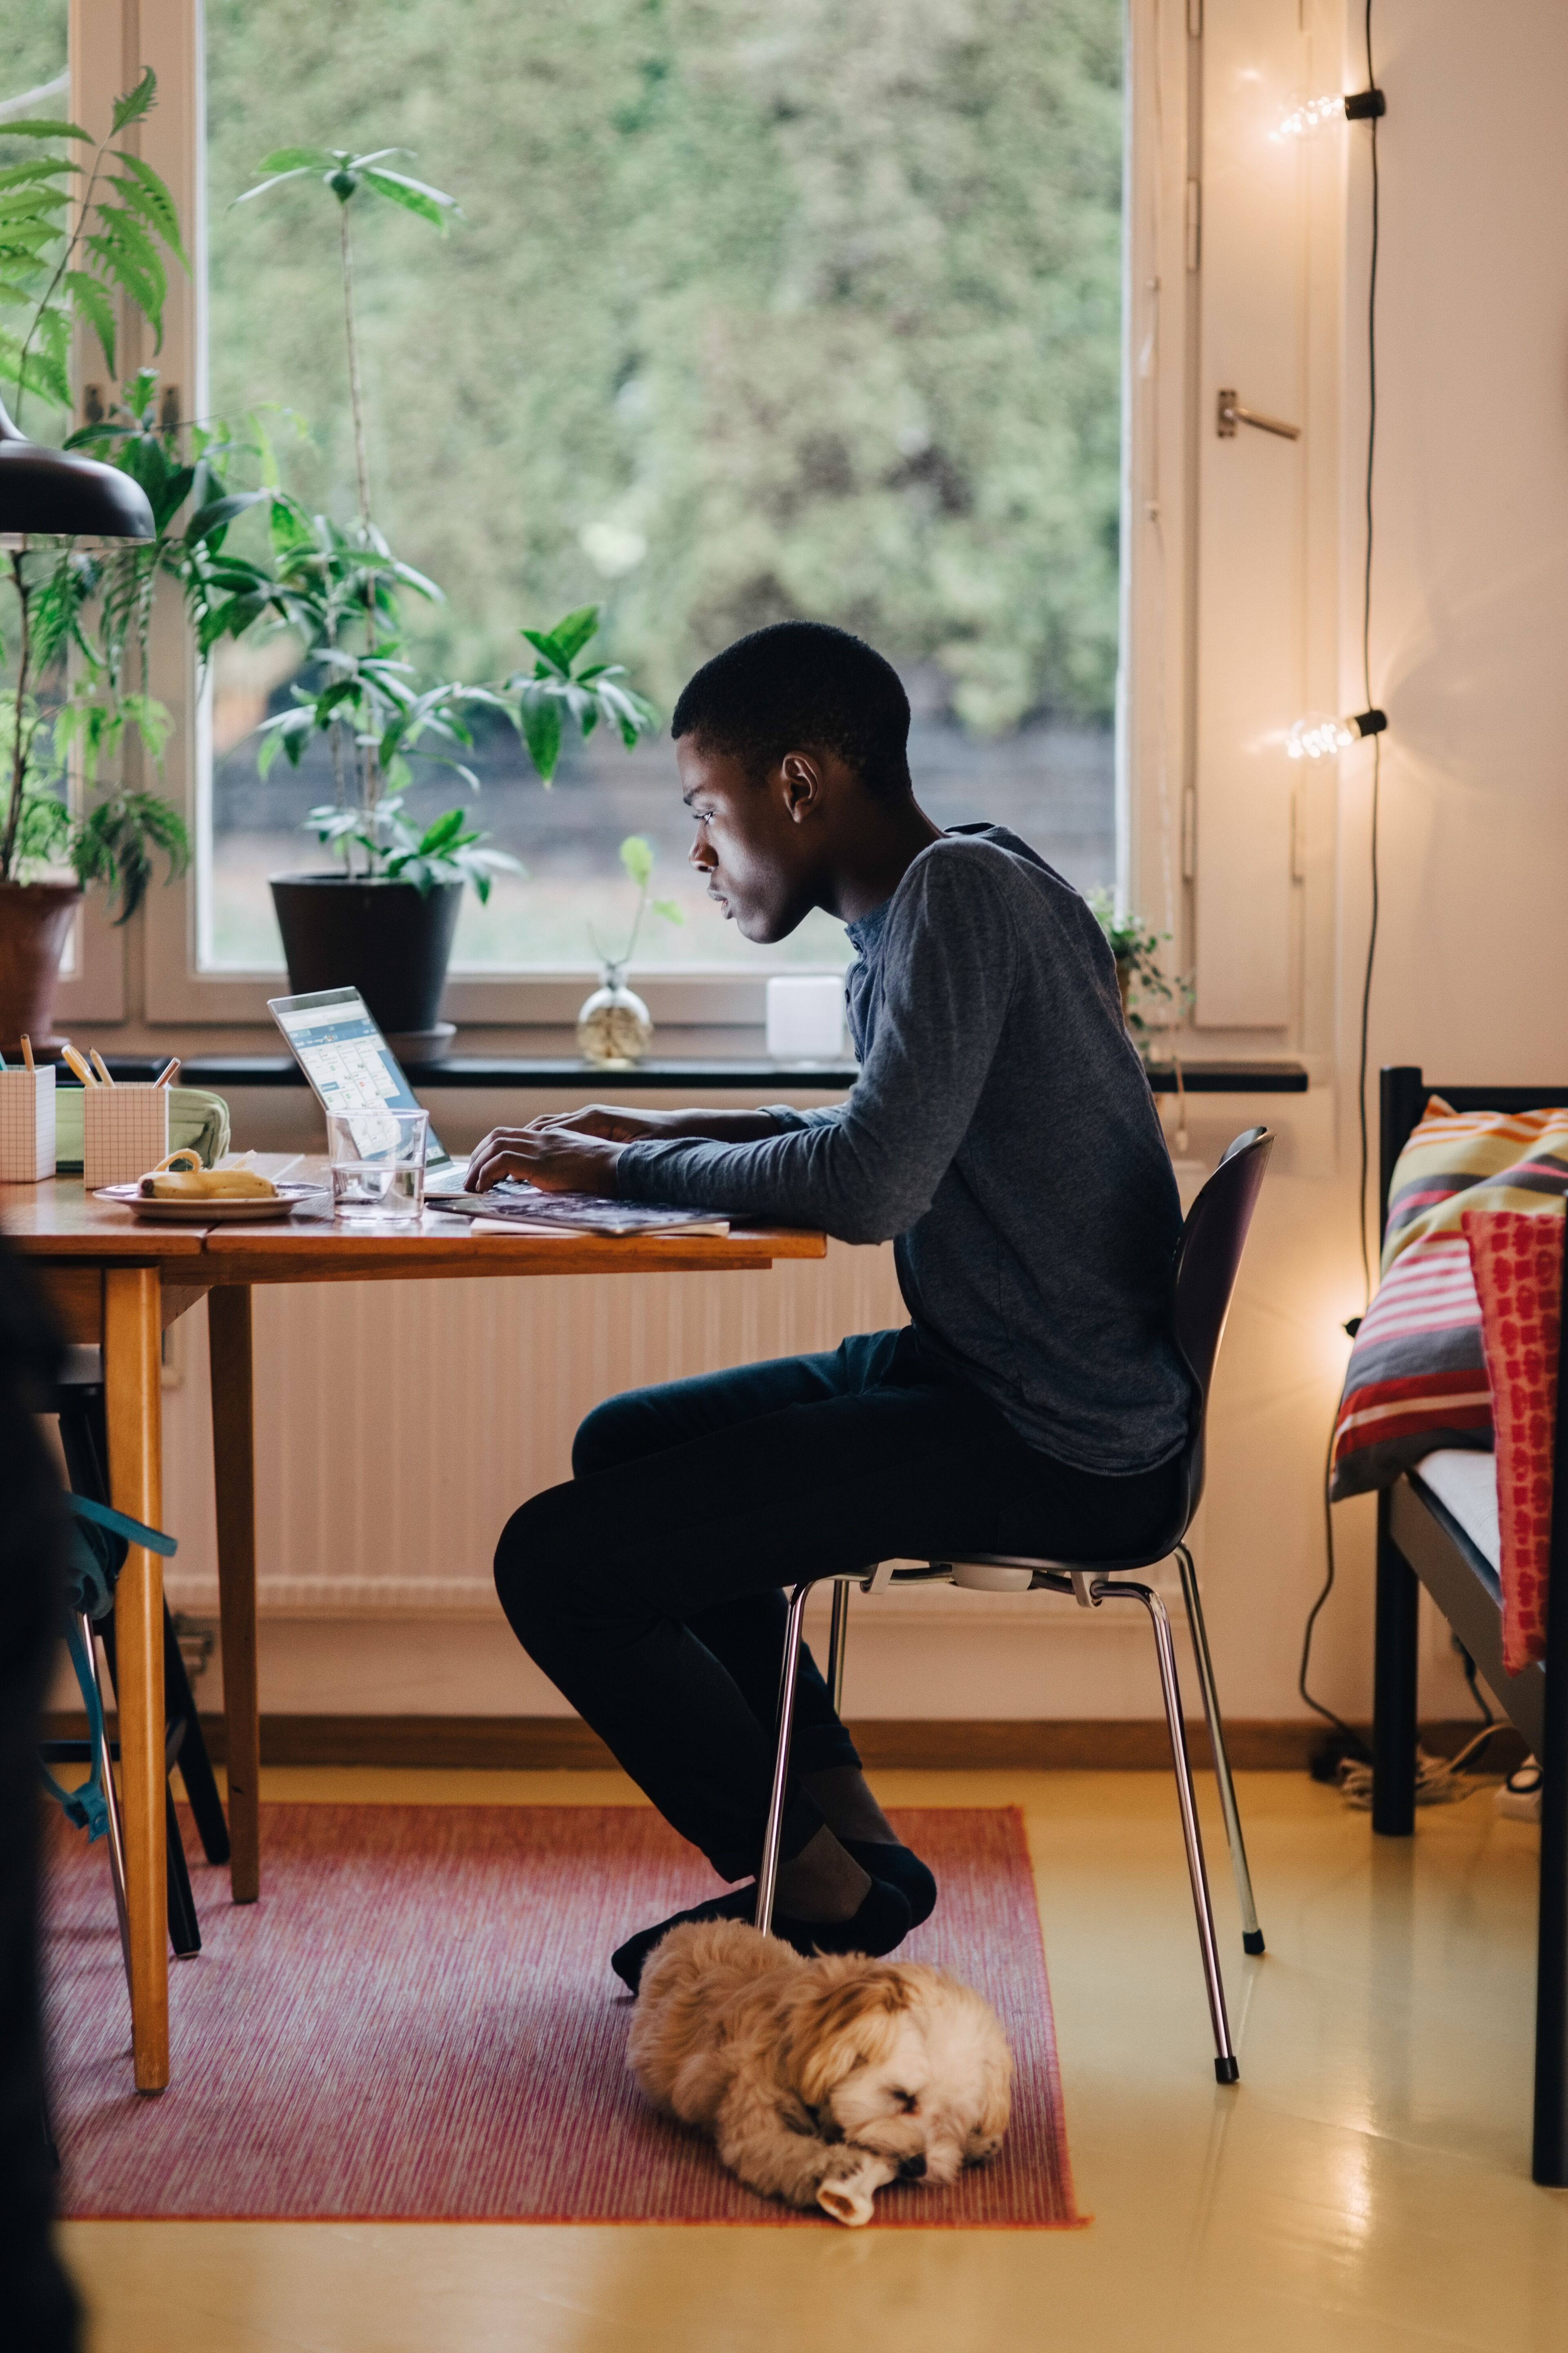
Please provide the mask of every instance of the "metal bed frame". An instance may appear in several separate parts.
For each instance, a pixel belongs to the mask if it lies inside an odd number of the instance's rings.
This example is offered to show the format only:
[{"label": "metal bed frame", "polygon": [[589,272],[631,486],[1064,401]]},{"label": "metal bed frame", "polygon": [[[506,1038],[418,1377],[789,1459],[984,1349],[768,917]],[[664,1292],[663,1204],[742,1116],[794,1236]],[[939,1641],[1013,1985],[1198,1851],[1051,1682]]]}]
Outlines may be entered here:
[{"label": "metal bed frame", "polygon": [[[1568,1381],[1560,1381],[1555,1448],[1546,1661],[1512,1678],[1502,1669],[1500,1590],[1497,1570],[1415,1471],[1379,1493],[1377,1515],[1373,1829],[1380,1835],[1405,1837],[1414,1832],[1415,1810],[1419,1588],[1426,1588],[1540,1763],[1542,1770],[1532,2178],[1542,2186],[1568,2188]],[[1380,1229],[1386,1227],[1393,1167],[1432,1092],[1440,1094],[1457,1111],[1524,1111],[1568,1105],[1568,1087],[1462,1086],[1427,1082],[1418,1066],[1384,1067],[1380,1092]]]}]

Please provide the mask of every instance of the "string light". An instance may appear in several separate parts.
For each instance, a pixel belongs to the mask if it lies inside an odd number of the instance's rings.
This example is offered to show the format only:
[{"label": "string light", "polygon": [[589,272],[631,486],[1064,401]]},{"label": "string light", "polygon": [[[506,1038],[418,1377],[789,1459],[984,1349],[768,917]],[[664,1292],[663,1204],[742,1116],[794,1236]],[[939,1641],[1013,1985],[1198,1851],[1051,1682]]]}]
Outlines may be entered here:
[{"label": "string light", "polygon": [[1387,107],[1384,92],[1374,87],[1360,92],[1324,95],[1307,100],[1294,110],[1269,136],[1274,142],[1310,135],[1325,123],[1343,120],[1365,120],[1383,116]]},{"label": "string light", "polygon": [[1315,761],[1333,756],[1363,739],[1385,732],[1388,723],[1386,714],[1379,709],[1370,709],[1356,714],[1338,719],[1310,712],[1294,722],[1286,738],[1287,755],[1294,760],[1310,759]]}]

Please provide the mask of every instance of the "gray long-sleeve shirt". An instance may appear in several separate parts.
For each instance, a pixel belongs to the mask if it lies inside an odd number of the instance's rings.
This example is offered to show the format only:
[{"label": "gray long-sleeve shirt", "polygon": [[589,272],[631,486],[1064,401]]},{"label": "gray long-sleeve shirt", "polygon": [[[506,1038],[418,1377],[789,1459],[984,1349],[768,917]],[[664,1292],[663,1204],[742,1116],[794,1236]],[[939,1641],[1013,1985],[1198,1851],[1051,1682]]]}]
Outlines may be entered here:
[{"label": "gray long-sleeve shirt", "polygon": [[1121,1019],[1112,955],[1083,898],[1008,828],[963,827],[921,851],[885,905],[847,928],[858,955],[847,981],[850,1026],[863,1070],[845,1103],[824,1110],[770,1109],[778,1134],[745,1144],[649,1139],[623,1148],[616,1169],[623,1198],[700,1206],[816,1227],[852,1243],[893,1239],[900,1289],[924,1347],[938,1363],[990,1396],[1031,1446],[1082,1470],[1121,1475],[1154,1467],[1178,1452],[1186,1437],[1190,1387],[1169,1331],[1172,1266],[1181,1220],[1175,1181],[1148,1085]]}]

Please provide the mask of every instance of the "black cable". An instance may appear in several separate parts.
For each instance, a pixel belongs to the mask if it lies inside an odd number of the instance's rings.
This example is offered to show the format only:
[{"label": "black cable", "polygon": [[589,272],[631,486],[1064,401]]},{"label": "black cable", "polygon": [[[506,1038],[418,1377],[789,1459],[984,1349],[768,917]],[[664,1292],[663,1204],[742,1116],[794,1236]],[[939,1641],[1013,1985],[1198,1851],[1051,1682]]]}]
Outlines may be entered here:
[{"label": "black cable", "polygon": [[1323,1501],[1327,1566],[1327,1577],[1307,1619],[1299,1673],[1299,1694],[1308,1706],[1344,1736],[1357,1756],[1364,1757],[1367,1753],[1363,1739],[1341,1716],[1311,1694],[1307,1681],[1316,1621],[1333,1589],[1336,1577],[1336,1556],[1331,1497],[1333,1440],[1331,1433],[1329,1453],[1324,1466]]},{"label": "black cable", "polygon": [[[1377,115],[1370,116],[1372,205],[1367,322],[1369,406],[1364,497],[1365,534],[1363,638],[1363,695],[1366,708],[1373,708],[1370,641],[1373,542],[1373,486],[1377,418],[1376,301],[1380,238],[1380,196]],[[1380,734],[1373,736],[1373,767],[1371,817],[1371,920],[1362,1000],[1358,1089],[1360,1161],[1358,1208],[1365,1303],[1370,1306],[1372,1293],[1371,1261],[1367,1236],[1367,1188],[1369,1170],[1369,1127],[1366,1093],[1370,1011],[1380,911],[1378,848],[1382,743]],[[1376,90],[1372,36],[1373,0],[1365,0],[1365,38],[1368,90]]]},{"label": "black cable", "polygon": [[[1365,538],[1362,641],[1364,705],[1373,708],[1370,638],[1374,530],[1373,495],[1377,416],[1376,301],[1380,245],[1380,195],[1377,111],[1368,114],[1371,141],[1371,230],[1367,317],[1369,410],[1364,486]],[[1360,1160],[1358,1218],[1365,1303],[1370,1307],[1373,1286],[1367,1229],[1367,1192],[1370,1155],[1367,1086],[1370,1011],[1380,916],[1379,833],[1382,737],[1374,733],[1371,818],[1371,917],[1361,1005],[1358,1084]],[[1298,1691],[1307,1705],[1338,1730],[1364,1757],[1364,1743],[1342,1718],[1312,1697],[1307,1683],[1315,1624],[1336,1583],[1336,1561],[1330,1487],[1333,1443],[1331,1434],[1323,1489],[1327,1576],[1305,1624]],[[1372,34],[1373,0],[1365,0],[1364,34],[1368,93],[1377,90]]]},{"label": "black cable", "polygon": [[1485,1725],[1489,1727],[1495,1725],[1497,1719],[1494,1712],[1479,1684],[1476,1662],[1468,1650],[1455,1639],[1463,1664],[1463,1671],[1469,1693]]}]

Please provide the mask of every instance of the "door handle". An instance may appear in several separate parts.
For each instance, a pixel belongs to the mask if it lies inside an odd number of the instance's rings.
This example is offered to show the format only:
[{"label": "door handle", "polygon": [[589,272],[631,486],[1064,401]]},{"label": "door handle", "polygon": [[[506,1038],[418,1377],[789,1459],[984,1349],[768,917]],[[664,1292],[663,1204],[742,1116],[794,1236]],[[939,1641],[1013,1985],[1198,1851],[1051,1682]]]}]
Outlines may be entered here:
[{"label": "door handle", "polygon": [[1235,389],[1222,389],[1217,393],[1216,412],[1216,432],[1219,438],[1235,438],[1238,424],[1245,424],[1278,437],[1295,441],[1302,436],[1300,427],[1249,409],[1241,404]]}]

